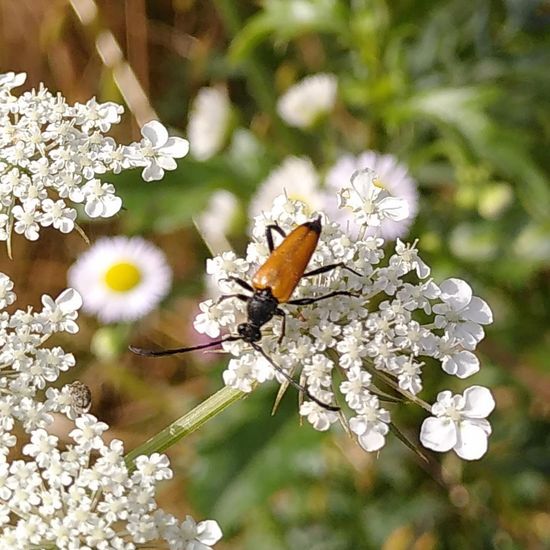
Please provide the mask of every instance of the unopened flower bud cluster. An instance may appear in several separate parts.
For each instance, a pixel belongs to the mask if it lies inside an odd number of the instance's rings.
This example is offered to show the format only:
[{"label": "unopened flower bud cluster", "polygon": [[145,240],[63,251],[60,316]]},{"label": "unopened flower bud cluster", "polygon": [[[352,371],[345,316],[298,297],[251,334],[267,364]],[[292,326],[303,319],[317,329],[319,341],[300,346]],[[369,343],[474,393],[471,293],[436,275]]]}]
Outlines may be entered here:
[{"label": "unopened flower bud cluster", "polygon": [[[281,305],[287,313],[286,336],[280,344],[276,341],[281,329],[280,320],[276,318],[263,327],[262,349],[287,373],[298,378],[316,398],[327,404],[347,405],[349,427],[365,451],[376,451],[384,446],[391,419],[390,412],[382,406],[377,384],[381,379],[391,384],[405,397],[413,398],[422,392],[424,371],[432,367],[434,358],[448,375],[465,379],[476,373],[481,365],[473,352],[484,335],[483,326],[492,322],[492,314],[486,302],[472,294],[472,288],[464,281],[453,277],[437,284],[430,276],[430,267],[420,258],[416,245],[397,241],[389,255],[382,239],[375,236],[351,237],[324,216],[323,227],[317,248],[307,270],[341,262],[358,272],[361,277],[341,268],[318,276],[302,278],[292,298],[317,297],[335,291],[350,291],[354,296],[339,296],[306,306]],[[486,450],[490,426],[485,419],[495,405],[489,390],[474,385],[461,396],[450,397],[450,392],[442,392],[432,410],[434,416],[426,420],[420,433],[423,445],[438,451],[454,450],[464,459],[478,459]],[[277,224],[287,233],[314,216],[301,205],[282,196],[275,200],[271,211],[255,218],[253,237],[244,260],[228,252],[208,261],[207,270],[223,294],[243,292],[241,287],[223,280],[229,276],[250,280],[255,271],[269,256],[265,233],[266,225]],[[382,188],[372,170],[362,170],[341,191],[340,202],[365,229],[375,227],[385,219],[399,220],[407,215],[406,203],[391,196]],[[263,357],[243,341],[223,343],[223,348],[233,355],[223,376],[227,385],[249,393],[257,383],[276,378],[282,384],[287,383]],[[198,331],[215,337],[222,333],[237,334],[236,326],[246,320],[246,304],[238,299],[216,302],[210,300],[202,304],[194,325]],[[299,411],[317,430],[326,430],[341,418],[340,413],[328,410],[305,397]]]},{"label": "unopened flower bud cluster", "polygon": [[[5,309],[16,301],[12,282],[5,274],[0,274],[0,548],[60,548],[132,549],[142,547],[207,550],[221,538],[220,528],[213,519],[196,523],[190,515],[182,521],[158,508],[155,498],[157,482],[172,477],[167,456],[156,453],[136,458],[134,472],[125,464],[123,443],[116,439],[106,443],[103,436],[109,426],[88,413],[91,395],[84,384],[75,381],[59,390],[51,386],[63,371],[75,366],[74,357],[59,347],[45,348],[46,340],[53,334],[61,332],[76,333],[78,310],[83,302],[74,288],[63,291],[55,300],[46,295],[42,297],[42,309],[38,311],[19,309],[10,315]],[[46,430],[53,420],[53,413],[61,413],[74,422],[69,444],[65,444]]]},{"label": "unopened flower bud cluster", "polygon": [[12,89],[20,86],[25,82],[26,74],[8,73],[0,76],[0,241],[8,241],[13,230],[31,240],[38,240],[41,228],[50,226],[66,234],[74,229],[77,215],[76,204],[82,204],[86,215],[91,218],[109,218],[121,209],[122,199],[116,195],[114,186],[103,178],[107,172],[117,173],[130,168],[141,167],[143,180],[150,181],[162,179],[165,170],[176,169],[175,158],[184,157],[188,151],[188,142],[182,138],[170,137],[163,125],[156,121],[148,122],[142,129],[143,140],[129,145],[118,145],[113,138],[104,135],[120,120],[123,108],[114,102],[98,103],[94,98],[83,104],[70,105],[61,94],[54,95],[42,85],[17,97],[12,94]]}]

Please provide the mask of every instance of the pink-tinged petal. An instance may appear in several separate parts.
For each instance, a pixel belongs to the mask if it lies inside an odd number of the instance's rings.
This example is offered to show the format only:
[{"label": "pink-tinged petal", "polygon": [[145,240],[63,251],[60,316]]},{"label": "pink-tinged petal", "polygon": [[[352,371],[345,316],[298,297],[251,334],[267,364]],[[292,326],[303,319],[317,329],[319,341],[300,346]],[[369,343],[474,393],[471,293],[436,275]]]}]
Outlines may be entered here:
[{"label": "pink-tinged petal", "polygon": [[358,437],[358,443],[364,450],[368,452],[372,452],[376,451],[380,449],[384,446],[385,442],[385,438],[382,434],[375,430],[370,430]]},{"label": "pink-tinged petal", "polygon": [[463,409],[463,413],[470,418],[476,418],[478,419],[485,418],[495,409],[495,401],[489,389],[478,385],[467,388],[463,393],[465,401],[465,405]]},{"label": "pink-tinged petal", "polygon": [[62,311],[67,312],[72,312],[78,310],[82,305],[82,298],[80,294],[74,288],[69,288],[65,290],[56,298],[55,303],[59,306]]},{"label": "pink-tinged petal", "polygon": [[480,458],[486,453],[488,446],[488,440],[487,435],[484,430],[480,427],[471,423],[463,422],[460,427],[457,442],[454,449],[458,456],[466,460],[476,460]]},{"label": "pink-tinged petal", "polygon": [[451,278],[444,281],[440,284],[441,295],[440,298],[451,306],[455,311],[459,311],[468,305],[472,298],[472,289],[465,281],[455,278]]},{"label": "pink-tinged petal", "polygon": [[483,325],[489,324],[493,322],[493,317],[492,312],[489,306],[485,301],[478,297],[474,296],[469,304],[462,313],[464,318]]},{"label": "pink-tinged petal", "polygon": [[215,520],[206,520],[200,522],[197,526],[197,537],[202,543],[210,546],[215,544],[221,539],[223,534],[218,524]]},{"label": "pink-tinged petal", "polygon": [[162,153],[174,158],[181,158],[187,155],[189,151],[189,142],[185,139],[178,137],[170,137],[162,148]]},{"label": "pink-tinged petal", "polygon": [[393,197],[386,197],[379,202],[378,204],[380,211],[380,215],[393,221],[401,221],[407,218],[410,212],[408,204],[404,199]]},{"label": "pink-tinged petal", "polygon": [[164,171],[156,162],[152,161],[148,166],[143,169],[142,173],[142,177],[144,181],[148,182],[161,180],[164,176]]},{"label": "pink-tinged petal", "polygon": [[168,133],[166,129],[160,122],[154,120],[147,123],[141,128],[141,132],[142,136],[149,140],[154,148],[162,147],[168,140]]},{"label": "pink-tinged petal", "polygon": [[480,367],[479,359],[471,351],[462,350],[449,357],[447,357],[442,361],[443,370],[449,374],[455,375],[459,378],[463,379],[468,377],[479,371]]},{"label": "pink-tinged petal", "polygon": [[440,452],[445,452],[450,450],[456,445],[457,439],[457,432],[455,423],[451,419],[444,417],[440,418],[432,417],[425,419],[421,427],[420,438],[421,443],[427,448]]}]

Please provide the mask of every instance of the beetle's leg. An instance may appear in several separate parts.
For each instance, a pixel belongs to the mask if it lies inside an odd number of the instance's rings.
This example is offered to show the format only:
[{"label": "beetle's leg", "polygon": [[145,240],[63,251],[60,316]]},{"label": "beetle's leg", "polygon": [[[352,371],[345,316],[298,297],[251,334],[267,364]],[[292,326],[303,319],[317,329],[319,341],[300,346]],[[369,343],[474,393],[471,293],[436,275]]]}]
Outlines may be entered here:
[{"label": "beetle's leg", "polygon": [[278,339],[278,343],[279,345],[282,341],[285,335],[286,329],[286,312],[280,308],[275,309],[275,315],[282,317],[281,333]]},{"label": "beetle's leg", "polygon": [[250,341],[250,345],[264,357],[291,385],[320,406],[330,411],[334,411],[336,412],[342,410],[337,406],[328,404],[313,396],[308,389],[297,382],[284,370],[271,359],[266,353],[260,345]]},{"label": "beetle's leg", "polygon": [[307,305],[326,299],[336,296],[340,296],[341,295],[346,296],[357,297],[358,294],[347,291],[335,291],[330,293],[323,296],[316,297],[310,298],[301,298],[285,302],[292,305]]},{"label": "beetle's leg", "polygon": [[216,302],[215,301],[215,305],[218,305],[225,300],[231,298],[237,298],[243,302],[247,302],[252,298],[248,296],[240,293],[235,293],[237,294],[229,294],[220,296]]},{"label": "beetle's leg", "polygon": [[272,253],[275,247],[274,246],[273,236],[272,231],[276,231],[284,238],[286,238],[286,234],[280,226],[276,224],[271,224],[266,227],[266,239],[268,244],[269,252]]},{"label": "beetle's leg", "polygon": [[342,262],[330,264],[313,270],[305,273],[301,276],[304,277],[313,276],[328,272],[339,267],[348,271],[358,276],[362,276],[363,275],[347,266]]},{"label": "beetle's leg", "polygon": [[251,285],[242,279],[232,276],[228,276],[228,277],[220,279],[219,281],[229,281],[237,283],[240,286],[246,290],[253,293],[255,291],[254,290]]}]

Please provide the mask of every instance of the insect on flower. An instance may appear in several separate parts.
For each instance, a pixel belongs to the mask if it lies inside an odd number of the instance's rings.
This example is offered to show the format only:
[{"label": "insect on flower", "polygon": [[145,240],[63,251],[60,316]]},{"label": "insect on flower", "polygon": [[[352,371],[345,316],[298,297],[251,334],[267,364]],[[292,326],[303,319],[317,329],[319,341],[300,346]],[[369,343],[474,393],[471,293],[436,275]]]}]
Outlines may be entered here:
[{"label": "insect on flower", "polygon": [[[341,262],[331,264],[306,272],[307,266],[316,248],[322,228],[320,216],[314,220],[299,225],[288,235],[276,224],[266,226],[266,237],[270,255],[253,276],[251,284],[237,277],[230,277],[225,280],[236,283],[252,295],[239,293],[222,295],[217,303],[233,297],[247,303],[247,321],[238,325],[238,335],[228,335],[210,343],[192,347],[153,351],[130,346],[130,350],[137,354],[147,356],[164,356],[188,352],[212,347],[224,342],[243,340],[259,353],[294,387],[313,401],[328,410],[339,411],[339,407],[325,403],[314,396],[303,386],[297,382],[269,357],[258,343],[262,338],[261,327],[267,323],[275,316],[282,317],[282,328],[278,343],[284,338],[286,313],[279,304],[306,305],[337,296],[357,296],[349,291],[334,291],[319,297],[290,299],[301,278],[319,275],[340,267],[360,276],[362,275]],[[283,237],[283,241],[275,249],[273,237],[274,230]]]}]

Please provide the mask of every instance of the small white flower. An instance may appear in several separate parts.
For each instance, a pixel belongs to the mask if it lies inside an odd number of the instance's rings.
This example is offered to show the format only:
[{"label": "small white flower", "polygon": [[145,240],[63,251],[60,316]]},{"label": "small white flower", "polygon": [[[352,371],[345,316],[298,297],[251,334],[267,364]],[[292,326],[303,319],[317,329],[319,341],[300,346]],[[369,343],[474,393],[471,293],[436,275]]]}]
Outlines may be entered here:
[{"label": "small white flower", "polygon": [[277,105],[277,109],[279,114],[284,121],[291,126],[302,128],[307,128],[312,126],[321,117],[329,112],[334,106],[336,100],[337,86],[337,79],[335,75],[322,73],[306,77],[286,91],[279,99]]},{"label": "small white flower", "polygon": [[407,216],[399,220],[388,218],[381,220],[377,233],[383,238],[389,240],[394,240],[407,234],[417,214],[419,197],[416,182],[411,178],[405,165],[399,162],[397,158],[390,154],[381,154],[374,151],[367,151],[356,157],[349,154],[342,155],[338,160],[328,171],[326,177],[327,192],[325,196],[327,212],[331,218],[356,236],[360,227],[347,209],[338,209],[333,196],[347,186],[350,179],[356,171],[368,168],[372,169],[377,175],[377,185],[388,192],[392,197],[396,197],[404,200],[409,208]]},{"label": "small white flower", "polygon": [[88,216],[92,218],[101,217],[105,218],[110,217],[117,213],[120,209],[122,205],[122,200],[115,195],[115,189],[113,185],[108,183],[103,183],[98,179],[94,179],[89,181],[83,186],[81,191],[85,205],[85,211]]},{"label": "small white flower", "polygon": [[495,402],[490,391],[486,387],[472,386],[464,391],[463,395],[454,395],[449,391],[440,392],[437,397],[437,401],[432,407],[432,412],[435,416],[425,419],[421,427],[420,440],[425,447],[440,452],[445,452],[452,449],[462,458],[466,460],[476,460],[482,457],[487,450],[488,442],[488,437],[491,433],[491,427],[486,418],[495,407]]},{"label": "small white flower", "polygon": [[339,194],[340,208],[349,208],[354,212],[358,223],[373,228],[379,228],[384,219],[396,222],[406,219],[409,215],[409,208],[407,202],[403,199],[393,196],[380,185],[376,172],[367,168],[354,173],[351,179],[351,185],[342,187]]},{"label": "small white flower", "polygon": [[39,235],[39,224],[41,220],[42,214],[37,208],[38,205],[36,201],[32,200],[28,200],[23,203],[23,206],[18,205],[14,206],[12,213],[15,219],[14,230],[19,234],[23,234],[29,240],[33,241],[38,239]]},{"label": "small white flower", "polygon": [[350,419],[349,423],[351,431],[357,435],[358,442],[361,447],[368,452],[376,451],[382,448],[385,443],[385,437],[389,430],[388,424],[390,420],[389,412],[380,407],[378,398],[373,395],[369,395],[363,402],[363,406],[358,415]]},{"label": "small white flower", "polygon": [[292,157],[287,157],[280,166],[273,170],[264,182],[260,184],[250,203],[248,216],[252,219],[263,212],[269,212],[273,207],[275,198],[285,193],[288,199],[299,201],[307,205],[310,214],[320,208],[322,204],[322,199],[319,187],[319,177],[312,162],[308,158]]},{"label": "small white flower", "polygon": [[231,105],[226,89],[210,87],[200,88],[192,104],[189,117],[188,132],[191,153],[198,160],[207,160],[220,151],[224,144],[228,132],[231,115]]},{"label": "small white flower", "polygon": [[76,217],[76,210],[72,208],[68,208],[63,200],[54,201],[50,199],[45,199],[42,203],[43,215],[41,219],[41,224],[46,227],[51,225],[63,233],[70,233],[74,228],[74,224]]},{"label": "small white flower", "polygon": [[150,121],[142,127],[141,131],[143,138],[139,146],[139,152],[143,157],[146,166],[142,172],[142,176],[145,181],[155,181],[163,178],[165,170],[171,171],[176,169],[177,165],[174,159],[185,157],[189,150],[189,142],[183,138],[175,137],[170,137],[165,127],[159,121]]},{"label": "small white flower", "polygon": [[79,330],[76,320],[78,315],[78,311],[82,305],[82,298],[78,292],[71,287],[62,292],[54,301],[50,296],[46,295],[42,296],[42,303],[44,307],[39,317],[40,322],[42,322],[47,332],[58,332],[65,331],[74,334]]},{"label": "small white flower", "polygon": [[306,401],[300,405],[300,415],[306,417],[309,423],[318,431],[325,431],[329,429],[331,425],[338,420],[338,412],[330,411],[320,406],[316,403],[312,401]]},{"label": "small white flower", "polygon": [[171,284],[171,272],[164,255],[157,247],[141,238],[114,237],[100,239],[82,255],[69,270],[68,277],[71,285],[79,291],[83,298],[84,310],[93,314],[105,322],[125,321],[138,319],[153,309],[168,292]]},{"label": "small white flower", "polygon": [[238,200],[234,194],[224,190],[218,190],[212,194],[205,209],[200,215],[194,218],[201,235],[211,250],[222,252],[231,248],[226,236],[236,220],[239,208]]},{"label": "small white flower", "polygon": [[445,328],[448,333],[461,341],[464,347],[473,350],[484,337],[484,331],[481,325],[491,324],[493,320],[491,309],[485,301],[478,297],[474,296],[471,287],[461,279],[452,278],[444,281],[439,285],[441,292],[440,299],[442,303],[433,306],[433,310],[436,314],[435,325],[439,328]]}]

